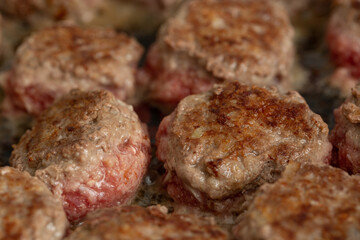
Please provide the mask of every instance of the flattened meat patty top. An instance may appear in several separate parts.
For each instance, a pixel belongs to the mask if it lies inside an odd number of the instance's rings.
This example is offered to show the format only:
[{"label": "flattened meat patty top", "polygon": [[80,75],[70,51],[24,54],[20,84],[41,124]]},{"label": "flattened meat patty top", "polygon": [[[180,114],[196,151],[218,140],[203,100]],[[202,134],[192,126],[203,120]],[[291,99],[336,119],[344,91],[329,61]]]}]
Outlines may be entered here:
[{"label": "flattened meat patty top", "polygon": [[139,206],[125,206],[98,210],[88,215],[85,220],[70,236],[67,240],[115,240],[119,239],[154,240],[166,240],[164,239],[181,240],[185,239],[188,240],[223,240],[228,239],[226,233],[222,230],[210,219],[205,219],[189,214],[167,214],[167,207],[155,206],[147,208],[143,208]]},{"label": "flattened meat patty top", "polygon": [[213,90],[203,94],[190,96],[182,100],[174,112],[162,121],[157,134],[157,157],[164,162],[167,173],[166,182],[174,176],[181,180],[184,188],[191,192],[198,201],[203,201],[197,197],[204,193],[207,198],[220,200],[238,193],[245,189],[251,189],[264,182],[271,182],[277,179],[279,173],[290,160],[309,162],[316,164],[323,164],[328,162],[332,146],[328,140],[328,128],[319,115],[313,113],[300,95],[296,92],[290,92],[286,94],[280,94],[277,90],[245,85],[235,82],[231,82],[223,85],[217,85]]},{"label": "flattened meat patty top", "polygon": [[124,34],[119,34],[112,30],[98,29],[84,29],[72,26],[53,26],[33,33],[18,49],[14,66],[8,77],[5,90],[10,100],[15,107],[22,109],[31,114],[37,115],[58,98],[76,88],[86,91],[103,89],[111,91],[119,100],[127,100],[134,95],[135,81],[135,71],[143,50],[136,40]]},{"label": "flattened meat patty top", "polygon": [[256,1],[244,0],[210,0],[206,1],[195,0],[185,2],[176,13],[174,17],[170,18],[161,28],[156,41],[150,49],[144,69],[149,77],[149,90],[148,97],[151,103],[166,112],[173,110],[178,102],[188,95],[201,93],[209,90],[214,84],[229,80],[255,84],[262,86],[277,85],[282,89],[291,89],[289,75],[294,59],[293,30],[284,7],[275,1],[260,0]]},{"label": "flattened meat patty top", "polygon": [[221,1],[217,0],[203,1],[190,1],[187,7],[183,7],[176,17],[169,20],[168,24],[163,28],[164,33],[163,40],[172,48],[179,52],[187,52],[189,56],[196,57],[206,65],[206,69],[210,71],[217,77],[228,79],[243,79],[243,82],[248,77],[253,75],[263,77],[279,75],[287,75],[288,65],[292,63],[292,44],[293,31],[289,22],[288,17],[284,9],[277,4],[270,1],[250,1],[246,0],[234,1]]},{"label": "flattened meat patty top", "polygon": [[360,210],[359,206],[360,196],[360,176],[349,176],[345,171],[328,166],[314,166],[310,164],[301,165],[297,163],[290,163],[279,181],[273,184],[267,184],[261,187],[248,210],[241,218],[239,223],[234,229],[236,239],[289,240],[318,239],[330,240],[331,239],[340,239],[357,240],[360,236]]},{"label": "flattened meat patty top", "polygon": [[19,169],[27,171],[44,182],[56,196],[62,199],[68,218],[72,221],[82,217],[89,211],[102,207],[125,203],[132,199],[138,188],[147,169],[150,159],[150,143],[147,131],[138,118],[132,107],[118,100],[108,91],[83,92],[74,90],[57,101],[42,114],[37,119],[32,129],[26,132],[15,147],[10,159],[11,165]]}]

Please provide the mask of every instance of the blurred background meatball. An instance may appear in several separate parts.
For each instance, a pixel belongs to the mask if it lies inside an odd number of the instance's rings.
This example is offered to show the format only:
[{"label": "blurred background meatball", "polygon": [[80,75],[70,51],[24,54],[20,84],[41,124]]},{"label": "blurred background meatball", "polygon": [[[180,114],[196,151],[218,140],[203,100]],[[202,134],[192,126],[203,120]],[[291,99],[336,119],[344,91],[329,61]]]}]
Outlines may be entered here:
[{"label": "blurred background meatball", "polygon": [[257,1],[241,0],[236,1],[230,0],[223,1],[215,0],[204,1],[195,0],[185,2],[173,17],[167,20],[160,30],[156,41],[151,48],[147,58],[142,78],[148,78],[149,84],[148,98],[151,103],[166,112],[171,111],[181,99],[188,95],[199,93],[209,90],[214,84],[226,80],[239,81],[245,83],[253,83],[261,85],[276,85],[285,89],[291,87],[289,73],[293,63],[294,52],[293,39],[293,31],[286,12],[282,6],[274,1],[261,0]]},{"label": "blurred background meatball", "polygon": [[330,139],[334,147],[333,152],[334,153],[333,160],[333,165],[341,168],[353,174],[360,173],[360,85],[356,85],[358,86],[352,90],[352,96],[345,101],[340,107],[334,110],[335,119],[336,123],[334,128],[331,133]]},{"label": "blurred background meatball", "polygon": [[241,209],[241,202],[246,203],[246,198],[264,182],[274,182],[290,160],[318,164],[327,164],[331,156],[331,145],[328,140],[328,128],[319,115],[315,114],[311,111],[303,98],[296,92],[280,93],[274,88],[269,89],[255,86],[248,86],[235,82],[215,86],[213,90],[202,94],[189,96],[182,100],[172,114],[162,120],[156,138],[158,160],[163,161],[166,169],[164,183],[169,194],[176,202],[222,212],[231,211],[235,208]]},{"label": "blurred background meatball", "polygon": [[13,18],[25,20],[32,24],[38,24],[45,25],[58,20],[70,20],[80,24],[85,24],[93,20],[97,12],[101,8],[105,1],[99,0],[69,0],[65,1],[57,0],[52,1],[42,0],[3,0],[0,4],[0,10],[5,14]]},{"label": "blurred background meatball", "polygon": [[291,239],[295,240],[306,239],[345,239],[354,240],[359,239],[360,233],[360,210],[358,206],[360,199],[360,176],[350,176],[342,170],[327,166],[316,166],[308,164],[302,166],[297,163],[289,164],[281,179],[277,182],[273,184],[266,184],[260,188],[254,200],[245,214],[241,216],[240,221],[234,229],[235,239],[241,239],[284,240]]},{"label": "blurred background meatball", "polygon": [[182,0],[88,0],[69,0],[65,1],[59,0],[2,0],[0,4],[0,11],[8,17],[14,20],[22,21],[28,25],[33,30],[62,21],[67,21],[77,25],[86,26],[112,27],[122,31],[126,31],[138,34],[146,34],[153,33],[161,22],[175,10]]},{"label": "blurred background meatball", "polygon": [[12,166],[28,172],[45,183],[48,187],[57,197],[62,199],[67,216],[70,221],[75,221],[82,217],[88,212],[98,208],[127,203],[131,200],[138,188],[147,169],[150,159],[150,142],[146,130],[139,120],[132,107],[116,99],[110,92],[104,91],[85,92],[73,91],[57,101],[36,119],[33,128],[25,133],[15,147],[10,160]]},{"label": "blurred background meatball", "polygon": [[124,206],[115,208],[101,209],[89,214],[84,221],[66,240],[112,240],[129,239],[150,240],[169,239],[180,240],[184,239],[191,240],[223,240],[228,239],[227,234],[223,231],[210,219],[199,218],[198,216],[189,214],[167,214],[167,207],[156,206],[145,208],[138,206]]},{"label": "blurred background meatball", "polygon": [[0,3],[0,13],[4,15],[6,25],[5,29],[6,41],[7,45],[6,50],[6,54],[0,63],[0,69],[8,67],[12,62],[15,51],[24,38],[34,31],[61,23],[68,23],[83,27],[90,27],[111,28],[120,31],[124,31],[131,35],[135,35],[142,41],[146,43],[150,41],[161,23],[175,11],[183,0],[84,0],[54,0],[50,1],[46,0],[2,0]]},{"label": "blurred background meatball", "polygon": [[7,240],[14,239],[19,240],[60,240],[64,237],[68,224],[61,202],[53,196],[44,183],[37,179],[31,176],[26,172],[21,172],[16,169],[8,167],[0,168],[0,240]]},{"label": "blurred background meatball", "polygon": [[123,34],[119,34],[111,30],[93,29],[84,29],[72,26],[56,26],[41,30],[32,34],[18,49],[14,65],[6,77],[4,87],[7,97],[3,105],[4,111],[9,115],[22,111],[34,115],[38,115],[55,100],[72,89],[78,88],[82,90],[92,90],[105,89],[111,91],[118,99],[129,101],[135,94],[135,71],[143,50],[136,40]]},{"label": "blurred background meatball", "polygon": [[351,89],[359,82],[360,76],[360,24],[359,20],[360,12],[360,1],[351,0],[347,1],[339,1],[339,4],[333,12],[327,28],[327,41],[333,62],[336,68],[334,73],[330,80],[331,85],[339,89],[343,97],[350,96],[351,94]]}]

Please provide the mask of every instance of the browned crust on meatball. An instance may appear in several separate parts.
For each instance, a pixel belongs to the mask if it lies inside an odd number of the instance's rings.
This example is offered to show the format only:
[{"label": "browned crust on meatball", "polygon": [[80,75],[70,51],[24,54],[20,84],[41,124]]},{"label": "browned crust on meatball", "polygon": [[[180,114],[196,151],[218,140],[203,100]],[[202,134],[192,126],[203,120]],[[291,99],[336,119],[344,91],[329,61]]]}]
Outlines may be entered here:
[{"label": "browned crust on meatball", "polygon": [[142,125],[132,107],[118,100],[108,91],[83,92],[75,90],[57,101],[37,118],[32,129],[26,132],[15,147],[10,159],[12,166],[26,171],[42,180],[51,189],[54,194],[62,199],[69,219],[73,221],[83,216],[87,212],[102,207],[117,204],[126,203],[131,200],[140,184],[150,161],[150,143],[146,128]]},{"label": "browned crust on meatball", "polygon": [[234,229],[234,233],[237,239],[259,239],[266,240],[275,239],[279,240],[286,239],[357,239],[360,235],[360,210],[358,206],[360,199],[360,176],[349,176],[345,171],[327,166],[316,166],[308,164],[302,166],[298,163],[289,164],[281,179],[274,184],[267,184],[261,187],[249,209],[241,218],[240,222]]},{"label": "browned crust on meatball", "polygon": [[5,240],[13,239],[24,240],[33,239],[42,240],[59,240],[63,238],[68,224],[61,202],[56,199],[47,188],[46,185],[39,180],[30,176],[27,172],[21,172],[13,168],[8,167],[0,168],[0,239]]},{"label": "browned crust on meatball", "polygon": [[135,73],[138,61],[144,49],[135,40],[123,34],[119,34],[112,30],[96,29],[84,29],[72,26],[56,26],[41,30],[33,34],[22,44],[17,52],[15,64],[12,71],[7,80],[6,90],[14,105],[36,115],[46,108],[54,100],[73,89],[90,90],[105,89],[111,91],[118,99],[127,100],[134,95],[135,81]]},{"label": "browned crust on meatball", "polygon": [[[247,190],[253,190],[263,183],[275,181],[284,167],[290,160],[322,164],[327,163],[330,156],[331,146],[328,140],[328,128],[319,115],[313,113],[300,95],[294,91],[283,95],[274,89],[268,89],[255,86],[248,86],[235,82],[231,82],[226,84],[217,86],[211,91],[203,94],[190,96],[181,101],[176,110],[161,123],[157,135],[157,157],[164,162],[167,173],[179,177],[187,190],[191,192],[200,202],[202,198],[201,195],[205,193],[208,199],[223,200]],[[164,179],[172,179],[171,176]]]},{"label": "browned crust on meatball", "polygon": [[105,6],[109,1],[99,0],[66,0],[68,1],[56,0],[2,0],[0,3],[0,10],[11,18],[23,20],[30,24],[37,25],[36,28],[41,26],[50,25],[57,21],[66,20],[79,24],[86,24],[91,23]]},{"label": "browned crust on meatball", "polygon": [[146,240],[157,239],[195,239],[199,240],[204,239],[227,239],[227,234],[217,226],[209,219],[200,218],[194,215],[186,214],[167,214],[167,207],[156,206],[145,208],[138,206],[126,206],[99,210],[88,215],[84,222],[73,233],[67,240],[104,239],[142,239]]},{"label": "browned crust on meatball", "polygon": [[336,124],[330,135],[330,140],[334,146],[333,151],[332,165],[341,168],[346,171],[352,174],[360,173],[360,145],[359,141],[360,125],[360,85],[358,85],[352,89],[352,95],[338,108],[334,110],[335,120]]},{"label": "browned crust on meatball", "polygon": [[287,77],[289,68],[292,64],[293,52],[292,38],[293,32],[285,11],[279,4],[271,1],[249,1],[245,0],[237,1],[225,1],[211,0],[209,1],[190,1],[182,7],[175,17],[169,20],[160,33],[165,44],[169,46],[172,51],[180,53],[186,52],[189,57],[195,57],[210,72],[215,76],[224,79],[246,82],[256,81],[256,78],[262,78],[256,82],[266,86],[266,80],[273,81],[275,77],[282,78]]},{"label": "browned crust on meatball", "polygon": [[175,108],[179,101],[188,95],[202,93],[211,89],[214,84],[221,83],[226,80],[237,81],[247,84],[254,84],[262,86],[271,86],[276,85],[279,89],[284,90],[292,88],[290,74],[294,58],[293,31],[286,12],[282,5],[274,1],[262,0],[258,1],[242,0],[210,0],[206,1],[194,0],[183,3],[175,15],[171,18],[161,27],[156,41],[150,50],[143,69],[146,74],[142,75],[143,82],[149,82],[147,98],[151,104],[168,113]]}]

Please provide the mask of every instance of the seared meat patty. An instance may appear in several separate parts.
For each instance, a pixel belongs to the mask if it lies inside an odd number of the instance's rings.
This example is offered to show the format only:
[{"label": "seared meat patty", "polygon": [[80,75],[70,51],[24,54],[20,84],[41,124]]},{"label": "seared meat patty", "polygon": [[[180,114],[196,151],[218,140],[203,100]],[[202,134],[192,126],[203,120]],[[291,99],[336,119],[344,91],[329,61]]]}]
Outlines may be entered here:
[{"label": "seared meat patty", "polygon": [[289,72],[293,62],[294,47],[293,42],[293,31],[286,12],[282,6],[274,1],[261,0],[257,1],[243,0],[211,0],[207,1],[195,0],[184,3],[174,17],[169,19],[161,28],[156,41],[149,52],[144,69],[143,78],[148,78],[149,84],[149,90],[148,97],[153,104],[159,107],[164,111],[171,111],[181,99],[191,94],[196,94],[209,90],[214,84],[227,80],[238,81],[244,83],[252,83],[260,85],[277,85],[283,88],[289,88]]},{"label": "seared meat patty", "polygon": [[78,24],[87,24],[93,20],[104,5],[105,1],[101,0],[54,0],[50,1],[46,0],[2,0],[0,3],[0,10],[5,14],[15,19],[21,19],[33,24],[45,25],[61,20],[69,20]]},{"label": "seared meat patty", "polygon": [[349,176],[345,171],[328,166],[316,166],[308,164],[302,166],[298,163],[290,163],[283,174],[282,178],[273,184],[266,184],[260,188],[248,210],[240,219],[240,221],[234,229],[234,234],[237,239],[288,240],[289,239],[297,240],[308,239],[340,239],[357,240],[360,236],[360,210],[359,206],[360,196],[360,176]]},{"label": "seared meat patty", "polygon": [[344,1],[343,4],[339,5],[333,13],[328,25],[327,34],[327,42],[331,53],[332,59],[336,66],[339,68],[332,77],[330,83],[341,90],[343,95],[351,96],[351,89],[359,82],[360,74],[360,23],[359,19],[360,13],[360,1]]},{"label": "seared meat patty", "polygon": [[172,114],[162,120],[156,137],[158,159],[164,162],[167,171],[164,182],[170,196],[177,202],[222,212],[229,211],[234,207],[240,207],[239,203],[244,202],[249,194],[264,182],[274,182],[290,160],[320,164],[328,163],[331,153],[331,145],[328,140],[328,128],[319,115],[315,114],[311,111],[303,98],[296,92],[281,94],[274,88],[269,89],[256,86],[246,86],[234,81],[223,85],[218,85],[212,90],[202,94],[189,96],[182,100]]},{"label": "seared meat patty", "polygon": [[86,29],[69,26],[56,26],[42,30],[31,35],[18,49],[14,66],[8,75],[5,86],[7,97],[4,106],[5,111],[10,112],[20,109],[34,115],[38,115],[55,100],[71,90],[77,88],[88,91],[102,89],[110,90],[119,100],[128,100],[134,95],[136,66],[143,50],[136,40],[123,34],[118,34],[112,30]]},{"label": "seared meat patty", "polygon": [[116,240],[127,239],[150,240],[166,240],[164,239],[180,240],[184,239],[189,240],[215,240],[228,239],[226,233],[217,226],[209,219],[203,219],[194,215],[184,214],[167,214],[167,207],[156,206],[145,208],[138,206],[125,206],[99,210],[89,214],[84,221],[66,240]]},{"label": "seared meat patty", "polygon": [[69,220],[74,221],[82,217],[88,212],[98,208],[127,203],[135,194],[147,169],[150,159],[149,153],[150,149],[150,143],[146,129],[142,125],[132,107],[116,99],[110,92],[104,91],[85,92],[73,91],[57,101],[36,119],[33,128],[25,133],[15,147],[10,159],[12,166],[28,172],[45,183],[57,197],[61,198]]},{"label": "seared meat patty", "polygon": [[335,148],[333,150],[334,154],[333,161],[333,165],[341,168],[353,174],[360,173],[360,141],[359,137],[360,131],[360,85],[356,85],[358,86],[352,90],[352,95],[347,101],[334,111],[335,119],[336,123],[334,128],[331,133],[330,140]]},{"label": "seared meat patty", "polygon": [[19,170],[9,167],[0,168],[0,240],[27,240],[31,239],[36,240],[58,240],[63,239],[68,223],[61,202],[53,196],[44,183],[37,179],[31,176],[26,172],[20,172]]}]

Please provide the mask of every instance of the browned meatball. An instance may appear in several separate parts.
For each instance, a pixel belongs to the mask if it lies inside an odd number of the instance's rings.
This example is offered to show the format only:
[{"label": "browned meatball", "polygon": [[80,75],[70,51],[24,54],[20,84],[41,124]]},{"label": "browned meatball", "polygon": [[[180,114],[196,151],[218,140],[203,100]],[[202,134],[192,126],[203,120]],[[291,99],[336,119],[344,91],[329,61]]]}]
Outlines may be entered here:
[{"label": "browned meatball", "polygon": [[311,111],[303,98],[296,92],[281,94],[274,88],[270,89],[253,86],[242,85],[237,82],[232,82],[222,85],[218,85],[212,90],[203,94],[189,96],[181,101],[175,111],[161,122],[157,135],[157,158],[164,162],[167,171],[164,182],[170,195],[175,201],[217,211],[230,211],[232,207],[239,207],[232,202],[246,197],[262,183],[275,181],[281,172],[290,160],[320,164],[327,163],[331,155],[331,145],[328,140],[328,128],[319,115],[315,114]]},{"label": "browned meatball", "polygon": [[5,88],[8,98],[5,102],[4,110],[9,112],[20,109],[34,115],[38,115],[55,100],[72,89],[78,88],[82,90],[94,90],[103,89],[110,90],[119,100],[128,100],[134,95],[135,81],[135,70],[142,53],[142,48],[134,39],[122,34],[118,34],[112,30],[86,29],[69,26],[56,26],[42,30],[31,35],[18,49],[15,64],[7,79]]},{"label": "browned meatball", "polygon": [[19,20],[24,22],[32,29],[38,29],[62,21],[70,22],[82,26],[89,26],[110,27],[129,32],[140,34],[153,34],[161,22],[174,12],[174,11],[183,0],[65,0],[2,0],[0,3],[0,11],[12,19],[17,21]]},{"label": "browned meatball", "polygon": [[11,165],[19,169],[27,171],[44,182],[55,195],[63,200],[63,205],[70,221],[74,221],[82,217],[88,212],[98,208],[126,203],[131,200],[138,188],[147,169],[150,159],[149,153],[150,143],[146,130],[139,120],[132,107],[116,99],[110,92],[104,91],[85,92],[73,91],[56,102],[37,118],[32,129],[26,132],[15,147],[10,159]]},{"label": "browned meatball", "polygon": [[68,223],[62,206],[61,201],[57,200],[48,189],[44,183],[37,179],[31,176],[26,172],[21,172],[16,169],[8,167],[0,168],[0,240],[58,240],[63,239]]},{"label": "browned meatball", "polygon": [[359,140],[360,132],[360,85],[356,85],[358,86],[352,90],[352,95],[347,101],[334,111],[335,119],[336,123],[334,128],[331,133],[330,140],[334,146],[334,150],[333,165],[341,168],[353,174],[360,173],[360,138]]},{"label": "browned meatball", "polygon": [[262,85],[278,85],[285,88],[290,88],[288,78],[290,69],[293,63],[294,46],[292,41],[293,31],[286,12],[282,6],[274,1],[261,0],[257,1],[243,0],[211,0],[207,1],[195,0],[184,3],[174,17],[168,20],[162,27],[156,41],[147,57],[144,76],[149,77],[149,98],[151,102],[166,111],[172,110],[180,100],[186,96],[207,91],[216,83],[226,80],[231,80]]},{"label": "browned meatball", "polygon": [[203,219],[194,215],[182,214],[167,214],[167,210],[165,207],[157,206],[147,208],[143,208],[139,206],[126,206],[99,210],[88,215],[85,220],[70,236],[67,240],[114,240],[127,239],[150,240],[163,240],[170,239],[174,240],[178,239],[195,240],[215,240],[227,239],[227,234],[217,226],[209,219]]},{"label": "browned meatball", "polygon": [[359,20],[360,10],[360,1],[356,0],[348,0],[346,1],[337,1],[341,3],[334,11],[329,22],[327,30],[327,41],[333,61],[338,68],[333,75],[330,80],[331,85],[340,89],[343,96],[351,96],[351,89],[359,82],[360,74],[360,24]]},{"label": "browned meatball", "polygon": [[234,229],[234,235],[239,239],[286,240],[290,239],[297,240],[307,239],[312,240],[318,239],[329,240],[340,239],[357,240],[360,236],[360,210],[359,206],[360,198],[360,176],[349,176],[345,171],[327,166],[316,166],[308,164],[302,166],[298,163],[291,163],[288,166],[281,179],[274,184],[267,184],[261,187],[256,196],[249,209],[240,219],[240,221]]},{"label": "browned meatball", "polygon": [[49,21],[49,23],[60,20],[70,20],[76,23],[83,24],[91,22],[96,16],[99,10],[101,10],[104,5],[105,1],[101,0],[54,0],[50,1],[46,0],[2,0],[0,3],[0,10],[11,17],[20,19],[24,19],[33,23],[42,25],[45,23],[43,21]]}]

